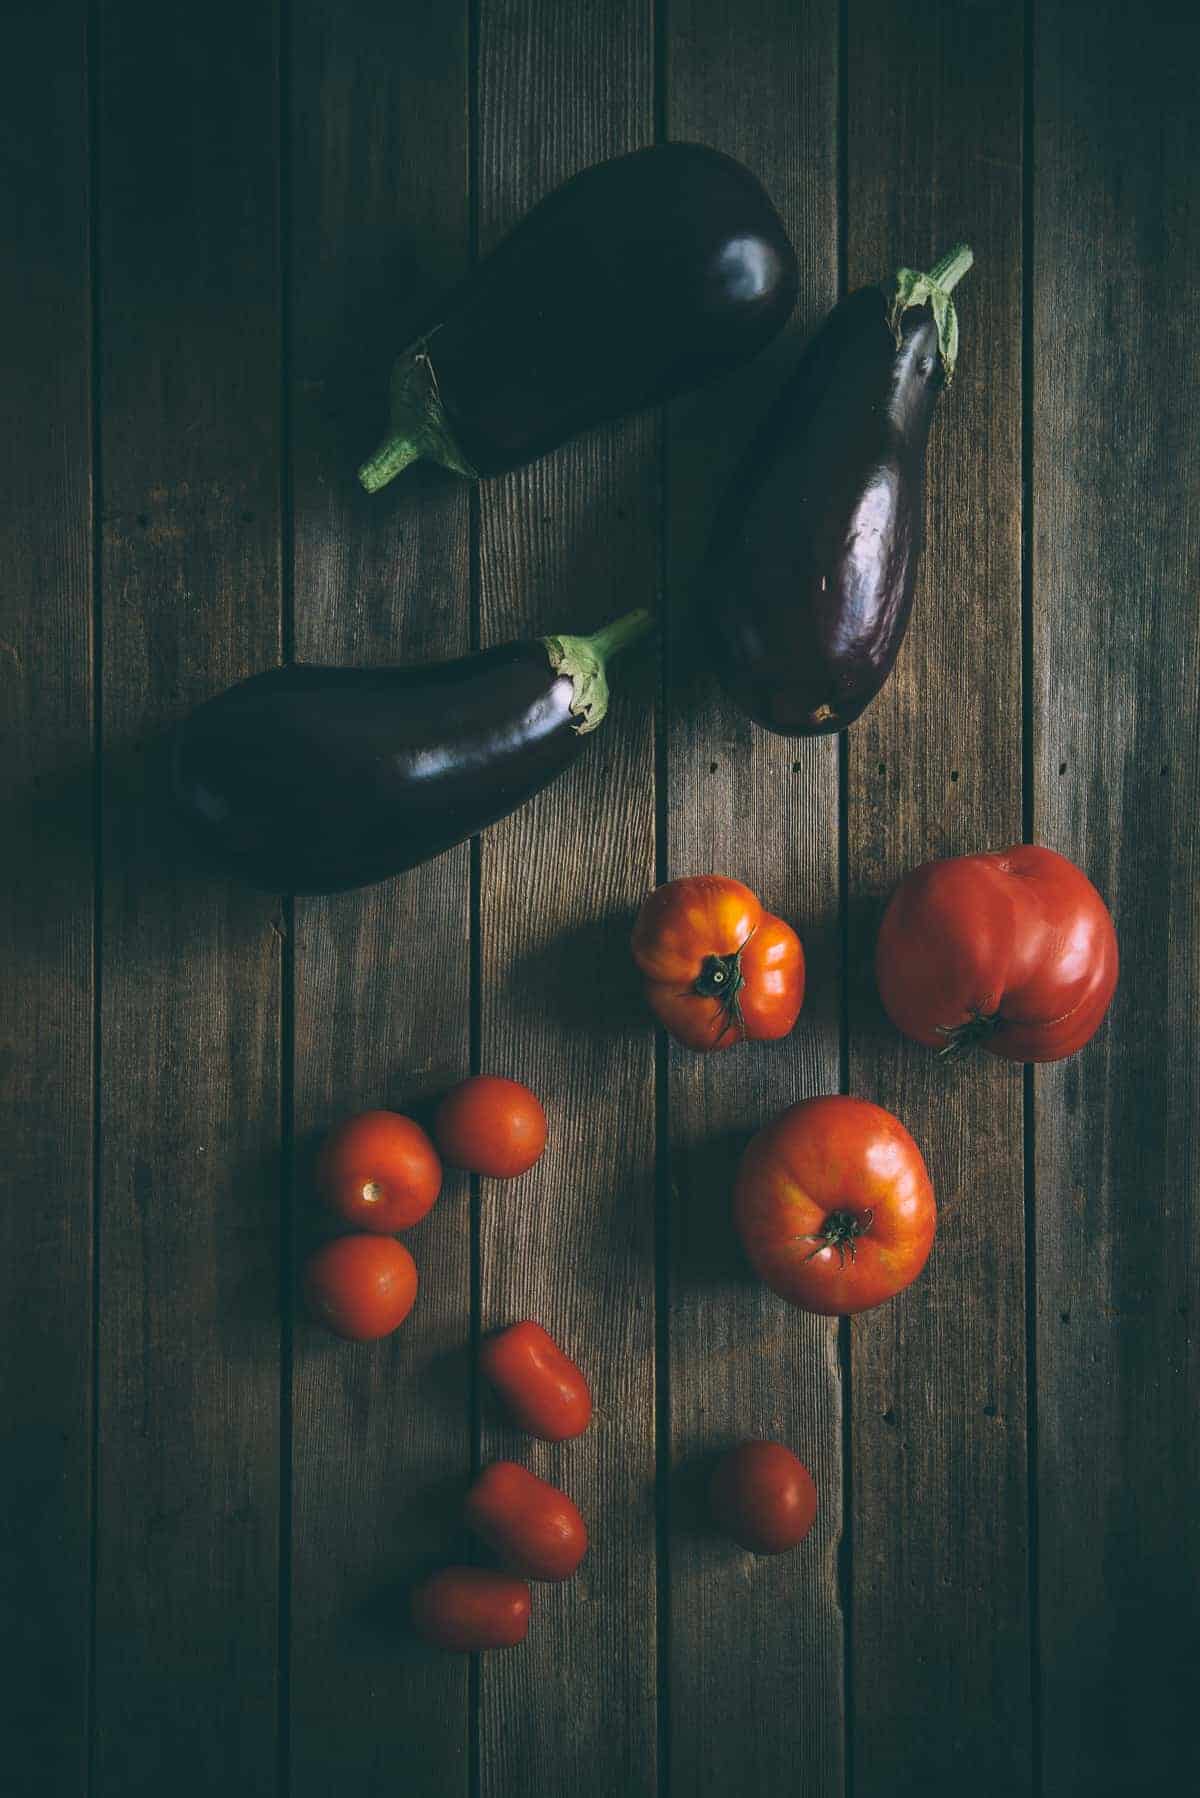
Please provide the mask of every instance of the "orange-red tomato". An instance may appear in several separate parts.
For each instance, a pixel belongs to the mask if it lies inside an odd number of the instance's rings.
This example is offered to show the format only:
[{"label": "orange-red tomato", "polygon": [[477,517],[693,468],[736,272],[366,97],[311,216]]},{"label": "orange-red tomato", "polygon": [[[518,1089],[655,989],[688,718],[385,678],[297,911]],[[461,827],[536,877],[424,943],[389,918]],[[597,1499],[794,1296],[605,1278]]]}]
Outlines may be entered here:
[{"label": "orange-red tomato", "polygon": [[1079,1050],[1097,1031],[1112,999],[1118,976],[1118,947],[1112,918],[1095,887],[1077,867],[1055,852],[1033,845],[1017,845],[1005,851],[928,862],[906,876],[891,899],[881,925],[876,952],[877,980],[884,1007],[899,1031],[950,1056],[976,1042],[993,1055],[1022,1062],[1054,1062]]},{"label": "orange-red tomato", "polygon": [[544,1110],[532,1090],[513,1080],[489,1075],[477,1075],[466,1080],[446,1095],[435,1117],[434,1134],[446,1163],[493,1178],[514,1178],[531,1168],[545,1150],[547,1122]]},{"label": "orange-red tomato", "polygon": [[539,1324],[526,1320],[510,1326],[485,1340],[480,1350],[480,1369],[506,1405],[516,1424],[542,1440],[553,1442],[580,1436],[590,1420],[592,1405],[590,1392],[582,1372]]},{"label": "orange-red tomato", "polygon": [[794,1026],[805,996],[805,965],[801,941],[788,924],[765,911],[752,891],[737,880],[714,876],[697,876],[670,881],[654,890],[640,908],[632,936],[633,959],[645,977],[645,995],[657,1018],[675,1039],[700,1052],[728,1049],[743,1040],[773,1040],[787,1035]]},{"label": "orange-red tomato", "polygon": [[306,1300],[314,1316],[338,1336],[355,1341],[373,1340],[390,1334],[407,1318],[415,1300],[418,1282],[417,1269],[408,1249],[391,1237],[357,1233],[333,1239],[312,1253],[305,1270],[304,1283]]},{"label": "orange-red tomato", "polygon": [[564,1492],[512,1461],[497,1461],[483,1470],[466,1497],[464,1513],[466,1525],[498,1555],[510,1570],[529,1579],[559,1581],[569,1578],[577,1569],[588,1547],[586,1524],[576,1506]]},{"label": "orange-red tomato", "polygon": [[442,1177],[441,1164],[429,1135],[412,1119],[386,1110],[372,1110],[349,1119],[330,1132],[321,1149],[316,1168],[316,1184],[321,1197],[348,1224],[369,1232],[392,1234],[415,1225],[428,1213],[438,1196]]},{"label": "orange-red tomato", "polygon": [[751,1440],[741,1443],[724,1456],[715,1470],[710,1487],[711,1510],[719,1528],[741,1546],[758,1554],[782,1553],[800,1544],[811,1530],[817,1511],[817,1490],[808,1469],[788,1448],[776,1442]]},{"label": "orange-red tomato", "polygon": [[805,1100],[785,1110],[753,1138],[742,1159],[735,1190],[735,1221],[744,1247],[757,1272],[772,1289],[800,1308],[824,1315],[845,1315],[873,1308],[909,1285],[926,1265],[936,1230],[935,1196],[920,1150],[900,1121],[877,1105],[844,1095]]},{"label": "orange-red tomato", "polygon": [[494,1570],[454,1565],[432,1574],[414,1589],[411,1596],[411,1615],[416,1632],[430,1644],[450,1651],[471,1652],[516,1646],[528,1632],[531,1595],[526,1581]]}]

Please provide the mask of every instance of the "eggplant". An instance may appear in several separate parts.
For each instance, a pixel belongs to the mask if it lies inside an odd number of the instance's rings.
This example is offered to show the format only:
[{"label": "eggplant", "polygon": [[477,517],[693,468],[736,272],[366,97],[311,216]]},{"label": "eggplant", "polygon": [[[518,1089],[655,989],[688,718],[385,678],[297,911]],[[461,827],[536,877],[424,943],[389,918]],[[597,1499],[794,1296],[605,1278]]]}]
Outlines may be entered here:
[{"label": "eggplant", "polygon": [[610,160],[581,172],[539,203],[474,271],[396,361],[391,378],[391,423],[384,440],[358,473],[364,487],[373,493],[422,456],[469,477],[494,476],[525,464],[606,420],[656,404],[751,360],[779,331],[795,305],[798,283],[796,255],[765,189],[747,168],[716,150],[696,144],[662,144]]},{"label": "eggplant", "polygon": [[950,292],[973,263],[971,250],[960,244],[927,274],[901,269],[889,294],[877,286],[857,290],[837,305],[815,337],[752,444],[717,514],[703,584],[706,632],[718,675],[735,702],[757,723],[780,734],[806,736],[833,733],[853,723],[877,694],[894,666],[908,624],[923,534],[925,454],[937,397],[953,376],[959,333]]},{"label": "eggplant", "polygon": [[177,814],[200,847],[227,870],[271,892],[332,892],[369,884],[429,859],[516,809],[571,764],[608,710],[607,662],[618,650],[644,636],[654,623],[650,613],[637,609],[590,637],[559,636],[509,643],[451,661],[428,665],[363,669],[288,664],[250,678],[200,706],[176,729],[171,754],[171,792]]}]

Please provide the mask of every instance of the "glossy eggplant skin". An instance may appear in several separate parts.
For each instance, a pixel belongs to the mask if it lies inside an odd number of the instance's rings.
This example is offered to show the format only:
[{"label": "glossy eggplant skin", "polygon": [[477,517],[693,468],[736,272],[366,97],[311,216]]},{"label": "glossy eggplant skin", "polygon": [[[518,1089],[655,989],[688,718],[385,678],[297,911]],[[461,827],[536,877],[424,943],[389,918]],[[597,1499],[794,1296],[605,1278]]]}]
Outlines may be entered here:
[{"label": "glossy eggplant skin", "polygon": [[172,754],[173,801],[189,831],[211,858],[256,886],[278,892],[332,892],[371,883],[428,859],[516,808],[575,760],[586,740],[572,711],[573,680],[552,670],[543,641],[522,641],[433,666],[368,669],[286,666],[253,677],[198,708],[177,731]]},{"label": "glossy eggplant skin", "polygon": [[891,673],[908,624],[923,533],[925,452],[936,403],[945,381],[937,328],[928,305],[913,306],[902,315],[898,344],[888,321],[884,292],[875,286],[851,293],[828,317],[753,443],[716,521],[705,580],[708,632],[717,671],[732,697],[760,725],[784,735],[820,735],[842,730],[861,714]]},{"label": "glossy eggplant skin", "polygon": [[[462,471],[490,477],[523,465],[606,420],[651,406],[749,361],[778,332],[794,308],[798,283],[796,255],[770,199],[752,172],[721,152],[696,144],[662,144],[587,168],[544,199],[468,277],[397,364],[392,390],[407,358],[425,356],[435,403],[450,433]],[[377,455],[360,476],[372,490],[399,471]],[[425,441],[413,453],[437,455]]]}]

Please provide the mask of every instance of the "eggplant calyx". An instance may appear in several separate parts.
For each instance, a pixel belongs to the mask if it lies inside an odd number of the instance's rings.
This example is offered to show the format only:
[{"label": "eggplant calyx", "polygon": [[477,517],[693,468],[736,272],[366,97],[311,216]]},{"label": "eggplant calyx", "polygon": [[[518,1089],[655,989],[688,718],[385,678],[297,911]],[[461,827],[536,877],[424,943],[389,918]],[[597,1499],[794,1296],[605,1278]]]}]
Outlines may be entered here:
[{"label": "eggplant calyx", "polygon": [[926,273],[907,268],[898,269],[889,308],[888,323],[896,343],[900,347],[903,316],[911,308],[928,305],[932,313],[937,331],[940,355],[946,386],[952,382],[957,356],[959,335],[956,311],[950,297],[952,290],[973,265],[973,253],[967,244],[959,244]]},{"label": "eggplant calyx", "polygon": [[570,708],[574,721],[573,728],[580,735],[589,733],[601,724],[607,712],[609,700],[607,662],[610,657],[647,634],[654,624],[654,615],[646,609],[636,609],[624,615],[589,637],[558,635],[542,638],[552,671],[570,678],[573,687]]},{"label": "eggplant calyx", "polygon": [[389,431],[374,453],[358,470],[358,479],[369,494],[377,492],[417,459],[426,458],[473,480],[479,475],[460,450],[446,415],[426,340],[421,341],[395,361],[390,382],[391,416]]},{"label": "eggplant calyx", "polygon": [[1000,1013],[987,1014],[975,1008],[967,1020],[955,1026],[936,1026],[937,1033],[946,1039],[937,1052],[940,1058],[947,1062],[958,1060],[989,1037],[999,1028],[1003,1021]]}]

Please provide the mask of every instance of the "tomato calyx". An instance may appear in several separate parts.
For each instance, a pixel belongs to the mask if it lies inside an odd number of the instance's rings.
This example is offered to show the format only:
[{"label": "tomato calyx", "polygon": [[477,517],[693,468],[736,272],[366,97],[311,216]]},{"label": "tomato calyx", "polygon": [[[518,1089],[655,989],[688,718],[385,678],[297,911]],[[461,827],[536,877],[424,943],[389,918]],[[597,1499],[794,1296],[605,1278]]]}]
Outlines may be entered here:
[{"label": "tomato calyx", "polygon": [[868,1231],[873,1221],[874,1213],[871,1208],[863,1212],[835,1211],[827,1214],[824,1231],[797,1236],[792,1240],[813,1242],[818,1245],[804,1258],[805,1262],[813,1260],[828,1248],[837,1248],[840,1266],[845,1267],[847,1249],[853,1262],[857,1259],[856,1239]]},{"label": "tomato calyx", "polygon": [[716,1000],[720,1008],[718,1016],[719,1027],[715,1034],[719,1036],[732,1025],[736,1027],[740,1038],[745,1037],[745,1025],[739,996],[745,985],[745,979],[741,969],[741,954],[755,933],[751,932],[737,950],[728,955],[707,955],[690,991],[701,997]]},{"label": "tomato calyx", "polygon": [[948,1062],[958,1060],[984,1041],[998,1029],[1003,1021],[1000,1012],[988,1014],[977,1008],[973,1008],[968,1019],[959,1025],[951,1026],[936,1026],[937,1033],[947,1039],[937,1051],[940,1058]]}]

